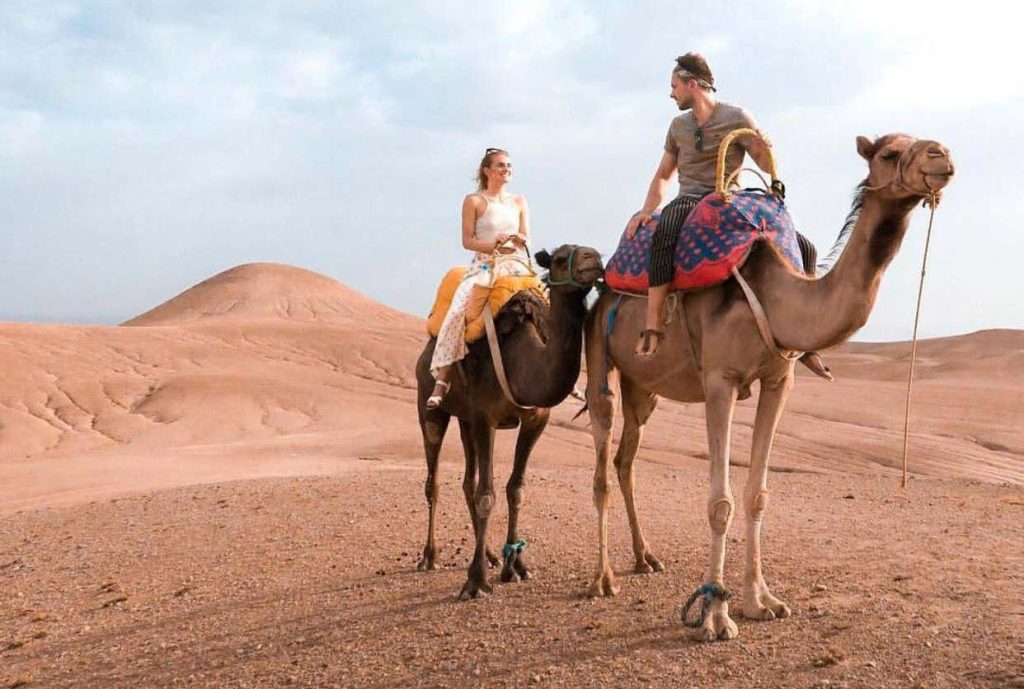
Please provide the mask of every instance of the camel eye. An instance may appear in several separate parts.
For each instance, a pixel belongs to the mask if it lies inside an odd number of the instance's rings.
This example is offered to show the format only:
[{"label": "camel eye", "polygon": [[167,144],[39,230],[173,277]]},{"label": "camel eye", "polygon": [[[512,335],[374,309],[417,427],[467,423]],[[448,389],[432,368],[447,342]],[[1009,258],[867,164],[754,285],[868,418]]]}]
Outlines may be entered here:
[{"label": "camel eye", "polygon": [[881,155],[882,159],[890,162],[896,160],[899,156],[899,152],[895,151],[889,151]]}]

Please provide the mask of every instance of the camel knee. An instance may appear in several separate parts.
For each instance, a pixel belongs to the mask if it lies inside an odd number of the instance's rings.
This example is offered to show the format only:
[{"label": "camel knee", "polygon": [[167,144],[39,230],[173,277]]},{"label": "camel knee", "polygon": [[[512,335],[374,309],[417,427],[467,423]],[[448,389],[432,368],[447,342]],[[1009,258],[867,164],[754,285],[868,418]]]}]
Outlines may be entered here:
[{"label": "camel knee", "polygon": [[717,535],[722,535],[726,533],[729,527],[731,522],[734,505],[733,499],[728,496],[709,502],[708,511],[708,517],[712,532]]},{"label": "camel knee", "polygon": [[761,521],[764,513],[768,505],[769,499],[769,494],[767,490],[760,490],[757,494],[747,500],[747,508],[748,516],[751,521]]},{"label": "camel knee", "polygon": [[495,497],[493,492],[486,492],[476,496],[475,503],[476,514],[479,519],[485,519],[489,517],[493,508],[495,501]]},{"label": "camel knee", "polygon": [[522,503],[524,491],[523,492],[524,482],[521,482],[514,484],[510,482],[506,487],[506,495],[507,501],[510,507],[517,507]]},{"label": "camel knee", "polygon": [[633,461],[635,458],[635,454],[628,454],[620,450],[615,456],[613,462],[618,477],[620,482],[632,475]]},{"label": "camel knee", "polygon": [[608,482],[606,477],[595,477],[593,491],[594,504],[599,510],[607,507],[609,499],[609,489]]},{"label": "camel knee", "polygon": [[424,491],[427,502],[432,505],[436,503],[439,491],[439,482],[435,474],[427,477]]},{"label": "camel knee", "polygon": [[434,446],[438,446],[442,443],[445,433],[445,429],[438,423],[430,421],[426,421],[423,425],[423,435],[428,444]]}]

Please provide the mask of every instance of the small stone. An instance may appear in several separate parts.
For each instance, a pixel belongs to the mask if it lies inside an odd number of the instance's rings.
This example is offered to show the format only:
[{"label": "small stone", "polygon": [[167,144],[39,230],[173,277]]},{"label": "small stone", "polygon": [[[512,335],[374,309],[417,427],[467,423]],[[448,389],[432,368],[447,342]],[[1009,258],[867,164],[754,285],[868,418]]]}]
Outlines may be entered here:
[{"label": "small stone", "polygon": [[812,585],[812,591],[817,592],[826,592],[828,589],[826,585],[820,583]]}]

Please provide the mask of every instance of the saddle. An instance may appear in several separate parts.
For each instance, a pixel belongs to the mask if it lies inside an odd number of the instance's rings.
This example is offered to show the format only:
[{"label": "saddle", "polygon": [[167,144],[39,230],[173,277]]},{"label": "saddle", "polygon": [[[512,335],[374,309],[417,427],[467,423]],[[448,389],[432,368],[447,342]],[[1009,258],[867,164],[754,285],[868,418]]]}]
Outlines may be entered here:
[{"label": "saddle", "polygon": [[[485,326],[483,316],[484,305],[489,305],[494,318],[517,292],[530,291],[547,303],[547,294],[540,279],[534,275],[524,276],[505,275],[496,277],[491,287],[475,286],[472,291],[466,313],[466,342],[473,342],[482,338],[485,334]],[[464,266],[449,269],[439,286],[433,307],[427,320],[427,331],[430,336],[436,337],[451,305],[451,301],[467,270]]]},{"label": "saddle", "polygon": [[[734,268],[739,269],[747,259],[755,242],[764,241],[774,244],[797,271],[804,272],[804,264],[795,227],[781,197],[754,189],[725,194],[713,192],[705,196],[690,213],[680,232],[674,255],[675,270],[672,285],[673,290],[692,290],[714,286],[729,279]],[[638,229],[632,240],[623,235],[605,271],[605,282],[613,289],[629,293],[646,294],[649,283],[648,274],[652,236],[661,215],[656,213],[650,222]]]}]

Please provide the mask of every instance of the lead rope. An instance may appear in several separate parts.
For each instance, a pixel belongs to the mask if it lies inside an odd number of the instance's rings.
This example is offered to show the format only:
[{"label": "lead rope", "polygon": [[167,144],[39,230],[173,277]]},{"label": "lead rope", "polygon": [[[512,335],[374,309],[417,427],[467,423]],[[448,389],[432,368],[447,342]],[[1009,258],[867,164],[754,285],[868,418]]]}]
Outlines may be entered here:
[{"label": "lead rope", "polygon": [[935,212],[939,201],[937,194],[933,192],[925,202],[931,209],[921,270],[914,321],[910,367],[907,388],[903,445],[902,476],[901,487],[906,488],[908,484],[908,463],[909,429],[911,401],[916,361],[916,354],[919,319],[930,240]]}]

